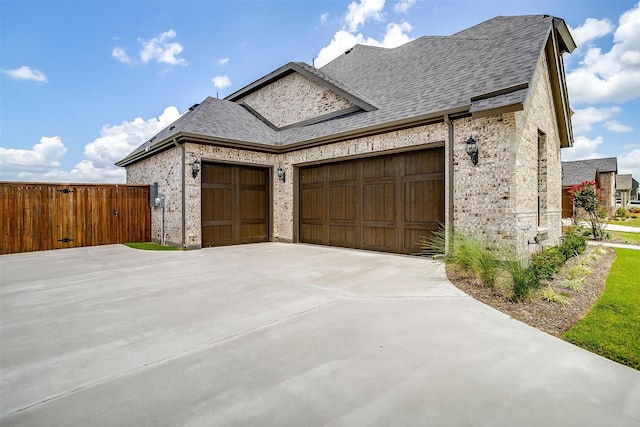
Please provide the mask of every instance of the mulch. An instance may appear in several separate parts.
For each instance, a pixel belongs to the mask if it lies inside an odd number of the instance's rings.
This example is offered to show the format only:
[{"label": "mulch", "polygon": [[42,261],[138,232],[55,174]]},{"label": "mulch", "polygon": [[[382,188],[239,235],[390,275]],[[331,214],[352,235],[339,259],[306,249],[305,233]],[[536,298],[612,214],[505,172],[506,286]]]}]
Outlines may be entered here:
[{"label": "mulch", "polygon": [[[517,302],[510,299],[511,292],[505,280],[501,280],[493,287],[487,287],[471,273],[454,265],[446,265],[447,278],[457,287],[474,298],[503,312],[514,318],[555,336],[561,336],[584,316],[603,293],[607,276],[616,255],[614,250],[610,248],[589,246],[582,255],[569,259],[561,269],[548,281],[541,284],[540,288],[532,292],[529,299],[523,302]],[[566,287],[569,270],[573,267],[584,262],[591,272],[581,285],[582,289],[577,292]],[[565,303],[545,301],[542,297],[542,290],[550,286],[555,292],[565,297]],[[594,251],[598,254],[596,260],[592,259]]]}]

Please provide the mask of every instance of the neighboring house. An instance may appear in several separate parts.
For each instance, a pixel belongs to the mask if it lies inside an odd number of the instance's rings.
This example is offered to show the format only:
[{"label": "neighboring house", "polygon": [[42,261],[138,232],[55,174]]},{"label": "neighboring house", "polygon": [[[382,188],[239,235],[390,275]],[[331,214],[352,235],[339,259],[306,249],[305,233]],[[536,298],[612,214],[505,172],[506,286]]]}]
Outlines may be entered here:
[{"label": "neighboring house", "polygon": [[570,147],[573,141],[562,54],[576,49],[564,20],[545,15],[498,17],[447,37],[422,37],[394,49],[357,45],[319,70],[304,63],[289,63],[221,100],[208,97],[117,164],[126,167],[128,183],[157,183],[165,206],[152,209],[154,238],[189,248],[267,241],[301,242],[403,253],[416,253],[421,236],[430,236],[442,223],[446,229],[482,235],[491,240],[509,242],[524,256],[542,245],[557,244],[561,236],[561,147]]},{"label": "neighboring house", "polygon": [[624,208],[628,208],[631,200],[637,200],[638,194],[638,182],[633,178],[631,174],[625,174],[621,175],[616,175],[616,197],[620,202],[620,206]]},{"label": "neighboring house", "polygon": [[613,216],[615,212],[616,200],[616,188],[617,158],[613,157],[564,162],[562,162],[562,178],[563,218],[574,217],[574,210],[569,191],[574,186],[582,183],[586,181],[595,181],[603,197],[601,204],[606,210],[608,216]]}]

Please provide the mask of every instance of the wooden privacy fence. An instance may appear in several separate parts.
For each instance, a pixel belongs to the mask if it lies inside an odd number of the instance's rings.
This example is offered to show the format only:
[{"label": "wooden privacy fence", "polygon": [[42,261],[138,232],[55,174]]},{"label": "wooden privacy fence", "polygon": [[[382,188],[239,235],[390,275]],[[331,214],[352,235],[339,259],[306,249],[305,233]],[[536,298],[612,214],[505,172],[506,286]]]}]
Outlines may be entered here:
[{"label": "wooden privacy fence", "polygon": [[0,254],[132,242],[149,241],[151,236],[150,209],[150,187],[144,185],[66,184],[45,184],[0,182]]}]

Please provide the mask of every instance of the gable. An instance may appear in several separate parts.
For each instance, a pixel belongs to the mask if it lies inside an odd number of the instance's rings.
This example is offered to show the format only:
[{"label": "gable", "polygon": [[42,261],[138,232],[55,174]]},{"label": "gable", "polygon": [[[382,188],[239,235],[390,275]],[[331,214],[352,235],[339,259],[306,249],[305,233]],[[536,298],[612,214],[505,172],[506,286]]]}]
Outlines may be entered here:
[{"label": "gable", "polygon": [[327,115],[356,107],[354,103],[328,88],[317,83],[297,72],[293,72],[271,83],[252,92],[236,101],[248,107],[277,128],[280,128],[315,119],[321,118]]}]

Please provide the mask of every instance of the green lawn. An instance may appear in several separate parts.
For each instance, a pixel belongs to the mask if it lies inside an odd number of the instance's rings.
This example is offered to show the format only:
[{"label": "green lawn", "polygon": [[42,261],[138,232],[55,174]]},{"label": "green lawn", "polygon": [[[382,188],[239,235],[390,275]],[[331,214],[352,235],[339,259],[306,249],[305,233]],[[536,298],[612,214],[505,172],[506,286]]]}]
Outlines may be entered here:
[{"label": "green lawn", "polygon": [[615,248],[617,256],[612,266],[606,282],[606,288],[601,298],[592,308],[584,318],[565,333],[564,338],[571,343],[636,369],[640,369],[640,283],[637,276],[640,269],[640,251]]},{"label": "green lawn", "polygon": [[163,246],[153,242],[136,242],[132,243],[125,243],[126,246],[136,249],[149,250],[178,250],[178,248],[173,246]]},{"label": "green lawn", "polygon": [[612,224],[618,225],[629,226],[640,227],[640,218],[630,218],[630,219],[623,221],[607,221],[607,223]]},{"label": "green lawn", "polygon": [[612,237],[630,241],[631,242],[640,242],[640,233],[621,232],[617,231],[608,231],[612,236]]}]

